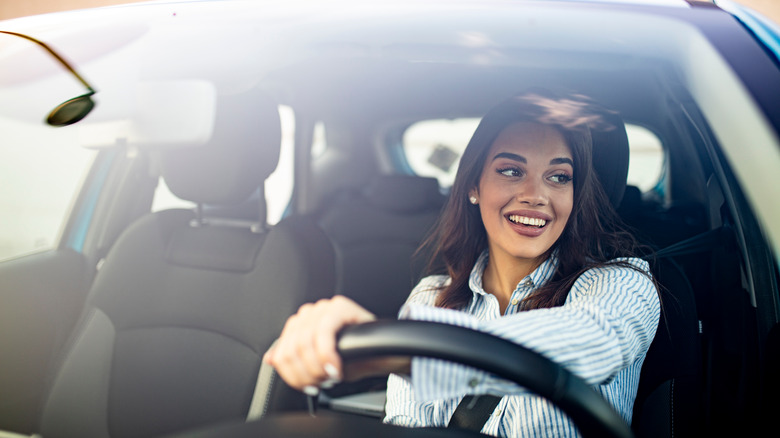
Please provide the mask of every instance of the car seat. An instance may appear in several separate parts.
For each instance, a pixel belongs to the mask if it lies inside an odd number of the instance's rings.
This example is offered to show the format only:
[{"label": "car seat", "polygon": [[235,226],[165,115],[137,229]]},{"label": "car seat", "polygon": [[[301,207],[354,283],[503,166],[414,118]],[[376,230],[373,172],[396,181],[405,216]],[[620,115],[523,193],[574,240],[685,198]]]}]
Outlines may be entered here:
[{"label": "car seat", "polygon": [[381,318],[396,318],[398,311],[414,285],[420,278],[425,268],[426,260],[413,256],[435,223],[446,198],[441,192],[437,179],[407,175],[381,175],[373,178],[367,186],[359,190],[351,190],[340,193],[324,211],[318,214],[318,222],[334,245],[337,271],[337,292],[353,299]]},{"label": "car seat", "polygon": [[[330,269],[335,279],[335,286],[323,296],[324,289],[308,289],[309,301],[338,293],[349,297],[381,318],[396,319],[398,311],[426,267],[427,257],[415,253],[437,219],[446,197],[441,193],[437,179],[407,175],[381,175],[375,177],[363,188],[342,189],[328,199],[324,207],[313,214],[299,216],[293,215],[283,219],[269,232],[269,239],[281,247],[301,248],[299,252],[311,255],[311,259],[286,266],[287,271],[302,271],[313,268]],[[289,396],[289,391],[279,385],[274,371],[265,365],[253,407],[250,418],[259,418],[280,404],[280,397]],[[387,378],[374,378],[338,385],[327,392],[329,397],[338,397],[370,390],[384,390]],[[315,233],[324,235],[330,244],[331,251],[311,247],[309,235]],[[297,286],[288,283],[279,287],[286,291]],[[263,250],[274,251],[270,245]]]},{"label": "car seat", "polygon": [[[290,248],[270,253],[260,251],[271,240],[265,232],[265,207],[262,184],[278,164],[281,133],[277,105],[257,90],[237,95],[218,97],[214,134],[205,146],[160,151],[161,173],[174,195],[198,204],[197,210],[173,209],[151,213],[134,222],[119,238],[107,255],[90,292],[84,314],[53,381],[42,415],[40,431],[44,437],[108,437],[153,436],[247,416],[263,355],[282,328],[285,320],[304,300],[294,292],[322,288],[331,291],[334,281],[331,268],[311,269],[286,276],[281,267],[305,256]],[[250,221],[214,216],[221,208],[203,209],[204,204],[226,207],[240,204],[253,194],[260,194],[256,218]],[[313,233],[308,246],[330,248],[328,241]],[[305,400],[279,397],[277,406],[296,406]],[[277,294],[279,283],[295,285],[284,294]]]},{"label": "car seat", "polygon": [[[698,417],[698,396],[700,385],[701,356],[697,308],[693,289],[684,270],[670,256],[654,257],[652,253],[647,257],[653,275],[660,287],[661,315],[656,335],[648,351],[642,369],[633,411],[632,430],[639,437],[693,436]],[[594,165],[607,192],[613,192],[610,198],[623,220],[633,228],[641,242],[655,246],[668,244],[690,236],[692,232],[681,237],[670,234],[669,219],[646,214],[638,187],[627,186],[624,179],[628,168],[628,141],[623,128],[616,132],[594,133]],[[608,171],[607,166],[625,170],[618,171],[624,178],[602,178],[603,172]],[[614,125],[623,126],[622,121],[615,115]],[[608,151],[614,148],[624,151],[615,155]],[[616,195],[621,193],[622,199],[615,204]],[[623,186],[616,191],[615,186]]]}]

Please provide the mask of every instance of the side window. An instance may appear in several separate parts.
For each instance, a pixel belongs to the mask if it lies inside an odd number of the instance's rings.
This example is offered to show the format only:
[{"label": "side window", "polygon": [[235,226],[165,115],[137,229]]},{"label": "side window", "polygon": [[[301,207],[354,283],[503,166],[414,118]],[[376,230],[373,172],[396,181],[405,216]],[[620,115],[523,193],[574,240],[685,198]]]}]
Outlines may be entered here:
[{"label": "side window", "polygon": [[[437,178],[442,187],[447,188],[451,186],[454,180],[459,160],[480,120],[476,118],[462,118],[460,119],[444,119],[426,120],[414,123],[405,130],[402,141],[403,153],[414,174]],[[664,153],[660,139],[648,129],[627,123],[626,128],[629,140],[630,154],[628,184],[638,186],[643,192],[652,189],[660,179],[664,162]]]},{"label": "side window", "polygon": [[311,155],[313,159],[317,159],[323,155],[327,149],[326,130],[324,122],[319,121],[314,124],[312,139]]},{"label": "side window", "polygon": [[292,108],[288,106],[279,106],[282,132],[281,148],[279,162],[275,170],[265,182],[265,194],[267,205],[267,220],[269,224],[275,224],[281,219],[290,201],[293,189],[294,155],[295,114]]},{"label": "side window", "polygon": [[61,230],[67,218],[78,191],[82,184],[97,153],[79,146],[76,131],[66,128],[51,128],[39,123],[23,122],[0,116],[0,132],[3,140],[0,144],[0,229],[0,261],[54,248],[57,244]]},{"label": "side window", "polygon": [[195,204],[193,202],[185,200],[179,198],[171,192],[163,178],[160,179],[154,194],[152,206],[152,211],[159,211],[169,209],[179,208],[190,209],[195,208]]},{"label": "side window", "polygon": [[448,188],[453,184],[460,157],[464,151],[480,120],[476,118],[460,118],[458,119],[444,119],[426,120],[414,123],[405,130],[402,140],[404,156],[414,173],[418,175],[437,178],[441,187]]},{"label": "side window", "polygon": [[664,151],[660,140],[656,135],[646,128],[636,125],[627,124],[626,129],[629,140],[630,150],[629,170],[627,180],[629,185],[637,186],[643,192],[648,191],[655,187],[661,177],[665,159]]},{"label": "side window", "polygon": [[[293,177],[293,158],[295,119],[293,109],[287,106],[278,106],[281,120],[282,134],[281,148],[279,162],[276,169],[265,182],[265,194],[267,206],[267,220],[269,224],[274,224],[281,219],[288,204],[292,193]],[[195,204],[177,197],[170,191],[163,179],[161,179],[154,196],[152,211],[157,211],[172,208],[194,208]]]}]

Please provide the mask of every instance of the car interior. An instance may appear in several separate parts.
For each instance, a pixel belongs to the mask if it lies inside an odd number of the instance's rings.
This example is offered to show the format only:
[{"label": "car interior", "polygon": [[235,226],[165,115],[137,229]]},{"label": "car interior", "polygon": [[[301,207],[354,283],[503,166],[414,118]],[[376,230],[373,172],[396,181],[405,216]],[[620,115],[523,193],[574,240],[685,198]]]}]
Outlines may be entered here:
[{"label": "car interior", "polygon": [[[2,346],[21,360],[0,372],[0,391],[14,401],[0,411],[0,429],[44,436],[161,436],[228,421],[258,418],[307,409],[307,400],[262,366],[262,356],[280,332],[286,319],[302,304],[339,293],[350,297],[383,319],[393,319],[417,280],[442,267],[420,250],[448,197],[448,187],[433,175],[417,174],[404,150],[403,135],[416,122],[435,119],[477,118],[509,95],[534,87],[574,90],[613,110],[616,130],[594,133],[594,165],[616,211],[648,250],[647,258],[661,287],[662,319],[643,368],[631,427],[638,437],[689,436],[726,431],[757,431],[778,386],[770,375],[777,364],[777,327],[756,306],[757,289],[777,293],[776,274],[771,253],[724,157],[681,68],[651,49],[630,56],[606,43],[592,48],[590,56],[569,53],[552,37],[545,52],[518,46],[503,63],[480,63],[473,48],[401,43],[378,54],[357,47],[319,46],[320,53],[266,71],[252,86],[216,91],[215,124],[205,144],[116,144],[100,149],[57,250],[1,263],[4,287],[21,303],[48,302],[47,307],[27,306],[0,321],[0,330],[26,331],[25,343]],[[339,385],[320,396],[320,413],[381,421],[383,377]],[[632,144],[624,125],[640,126],[656,135],[662,146],[662,171],[649,189],[626,183]],[[280,221],[269,223],[266,195],[276,187],[266,183],[284,152],[280,106],[293,109],[295,124],[291,151],[293,188]],[[193,208],[152,208],[158,188],[163,185]],[[312,150],[317,126],[324,127],[324,149]],[[79,235],[78,226],[87,215],[94,227]]]}]

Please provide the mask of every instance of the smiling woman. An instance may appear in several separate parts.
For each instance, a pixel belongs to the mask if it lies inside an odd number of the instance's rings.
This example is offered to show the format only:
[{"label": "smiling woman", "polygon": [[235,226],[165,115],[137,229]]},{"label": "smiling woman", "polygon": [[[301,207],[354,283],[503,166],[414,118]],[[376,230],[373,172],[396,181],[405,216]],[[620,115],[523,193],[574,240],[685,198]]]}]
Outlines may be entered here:
[{"label": "smiling woman", "polygon": [[[571,214],[574,194],[573,183],[574,166],[570,149],[561,132],[549,126],[525,122],[518,122],[503,129],[491,146],[478,184],[469,194],[470,203],[479,205],[480,216],[488,237],[488,249],[494,261],[490,266],[494,269],[485,273],[484,286],[489,290],[494,290],[503,314],[509,302],[509,295],[519,281],[539,266],[549,255],[549,251],[562,234]],[[514,278],[509,278],[510,284],[495,284],[500,279],[496,272],[507,269],[513,272]],[[503,264],[505,269],[497,268]]]},{"label": "smiling woman", "polygon": [[[401,312],[402,317],[461,325],[495,334],[562,362],[604,395],[629,423],[639,374],[659,319],[659,299],[646,262],[633,258],[637,248],[632,236],[623,230],[591,163],[595,145],[590,131],[624,131],[623,126],[610,123],[609,112],[583,96],[536,91],[509,98],[485,114],[463,154],[448,202],[429,243],[433,246],[433,258],[441,257],[449,275],[432,275],[419,282]],[[414,359],[411,366],[413,384],[395,375],[389,379],[386,422],[406,426],[442,426],[459,421],[457,411],[473,403],[464,394],[501,394],[486,408],[498,412],[474,430],[498,436],[541,436],[554,430],[557,436],[576,436],[576,427],[550,403],[504,383],[457,366]],[[264,357],[290,385],[316,395],[316,386],[329,387],[345,374],[335,350],[336,332],[348,325],[373,320],[374,316],[349,299],[338,297],[302,307],[287,323],[277,344]],[[373,367],[401,373],[407,372],[405,363],[394,361]]]}]

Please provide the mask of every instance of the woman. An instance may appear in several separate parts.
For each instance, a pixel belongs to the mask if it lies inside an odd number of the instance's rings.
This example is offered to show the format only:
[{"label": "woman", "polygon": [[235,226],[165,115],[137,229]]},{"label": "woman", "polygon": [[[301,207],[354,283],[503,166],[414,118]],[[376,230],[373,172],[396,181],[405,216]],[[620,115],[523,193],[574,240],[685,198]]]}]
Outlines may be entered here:
[{"label": "woman", "polygon": [[[581,96],[557,96],[543,90],[512,97],[489,112],[482,120],[465,151],[448,201],[431,240],[435,256],[444,262],[449,275],[428,276],[414,288],[399,317],[461,325],[503,337],[541,353],[592,384],[629,423],[641,366],[655,333],[661,308],[646,262],[632,257],[636,243],[629,234],[622,231],[592,167],[591,129],[609,129],[602,119],[604,111]],[[551,404],[517,386],[464,366],[420,358],[409,361],[380,361],[372,363],[372,368],[411,374],[411,381],[395,373],[388,379],[387,423],[410,426],[446,426],[462,397],[467,394],[505,394],[481,431],[496,436],[570,436],[578,434],[570,420]],[[335,333],[345,325],[371,321],[374,316],[346,298],[338,297],[303,306],[288,322],[277,345],[264,357],[292,387],[304,389],[330,385],[344,377],[362,373],[360,369],[341,370],[341,362],[335,351]]]}]

